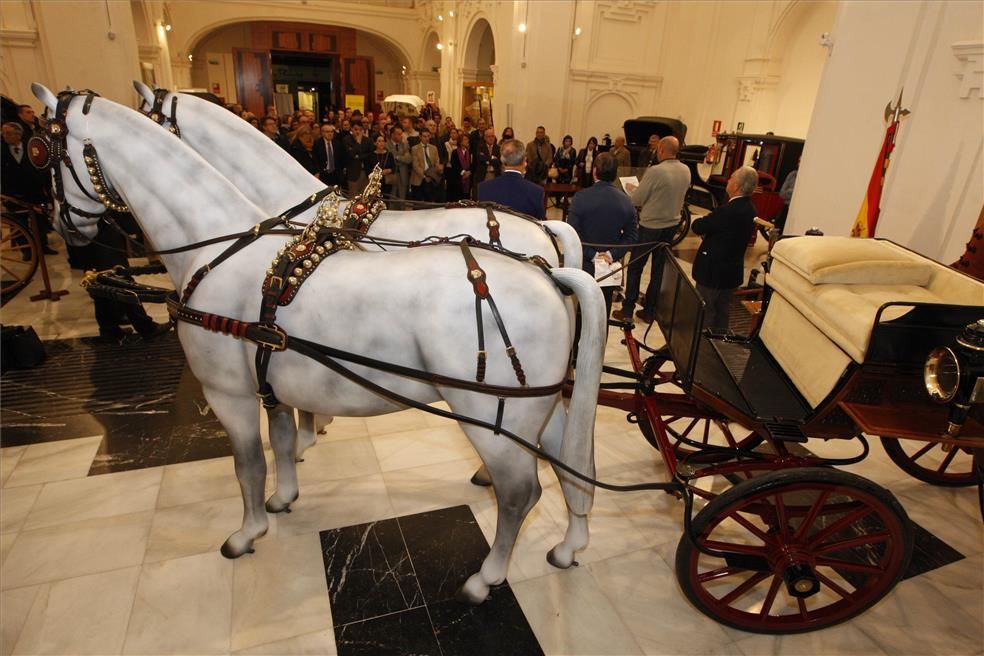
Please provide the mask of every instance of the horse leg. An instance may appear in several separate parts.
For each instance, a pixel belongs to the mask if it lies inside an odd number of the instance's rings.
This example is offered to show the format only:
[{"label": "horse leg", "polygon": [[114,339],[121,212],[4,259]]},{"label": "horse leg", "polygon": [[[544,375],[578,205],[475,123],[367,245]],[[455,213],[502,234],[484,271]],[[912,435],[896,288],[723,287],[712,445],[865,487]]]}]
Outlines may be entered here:
[{"label": "horse leg", "polygon": [[[589,535],[587,514],[577,514],[572,510],[569,495],[579,486],[586,485],[582,482],[574,479],[552,464],[554,470],[560,481],[568,511],[568,525],[564,540],[552,548],[547,555],[547,561],[555,567],[566,569],[576,564],[575,557],[576,552],[587,547]],[[568,418],[564,404],[561,399],[556,405],[546,427],[541,435],[541,447],[552,457],[560,459],[565,425]],[[583,472],[592,477],[594,472]]]},{"label": "horse leg", "polygon": [[298,422],[298,428],[295,453],[294,458],[296,462],[303,462],[303,453],[309,448],[315,444],[317,440],[315,420],[315,415],[309,412],[298,410],[297,416]]},{"label": "horse leg", "polygon": [[242,526],[226,540],[221,549],[222,555],[228,558],[236,558],[251,551],[254,540],[267,532],[269,523],[263,504],[266,465],[259,430],[258,404],[254,395],[238,396],[204,388],[205,397],[230,437],[234,458],[236,474],[243,495],[244,511]]},{"label": "horse leg", "polygon": [[[270,442],[274,453],[276,466],[276,490],[266,502],[266,510],[273,513],[290,512],[290,505],[298,496],[298,485],[295,461],[295,445],[298,441],[297,428],[295,424],[293,408],[280,404],[272,409],[268,409]],[[310,414],[301,412],[301,417],[310,417]]]},{"label": "horse leg", "polygon": [[[497,525],[493,544],[479,571],[470,576],[456,594],[456,598],[459,602],[477,605],[485,601],[489,594],[490,586],[502,583],[506,577],[509,560],[520,528],[528,513],[540,498],[541,488],[537,477],[536,460],[534,455],[514,445],[501,436],[493,436],[489,431],[472,427],[463,428],[487,465],[495,482],[495,490],[497,502]],[[516,433],[522,436],[527,434],[520,425]],[[523,422],[529,427],[531,422]]]}]

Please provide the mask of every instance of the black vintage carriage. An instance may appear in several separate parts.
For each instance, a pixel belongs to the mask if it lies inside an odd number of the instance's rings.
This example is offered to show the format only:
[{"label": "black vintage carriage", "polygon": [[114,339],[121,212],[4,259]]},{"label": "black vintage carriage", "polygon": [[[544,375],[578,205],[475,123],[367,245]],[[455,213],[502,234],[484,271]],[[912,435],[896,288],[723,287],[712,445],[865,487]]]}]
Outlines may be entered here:
[{"label": "black vintage carriage", "polygon": [[[862,477],[832,467],[860,462],[869,452],[864,434],[880,436],[891,458],[916,477],[942,485],[965,485],[981,481],[974,451],[984,447],[984,355],[984,284],[888,242],[804,236],[779,241],[772,254],[763,321],[751,335],[713,334],[701,329],[705,304],[669,249],[663,248],[656,319],[667,344],[666,350],[651,350],[634,340],[630,325],[622,325],[634,371],[608,370],[636,380],[633,393],[618,391],[625,383],[608,383],[599,403],[626,410],[650,443],[659,449],[673,478],[682,483],[684,500],[704,499],[706,504],[688,523],[677,549],[676,574],[684,593],[702,612],[725,624],[752,632],[790,633],[814,630],[847,620],[869,607],[890,591],[905,572],[912,548],[912,532],[905,510],[887,490]],[[823,458],[809,450],[808,438],[856,440],[856,455]],[[831,308],[855,302],[856,317],[844,324],[832,321]],[[915,451],[900,445],[918,440]],[[933,402],[926,387],[942,402]]]}]

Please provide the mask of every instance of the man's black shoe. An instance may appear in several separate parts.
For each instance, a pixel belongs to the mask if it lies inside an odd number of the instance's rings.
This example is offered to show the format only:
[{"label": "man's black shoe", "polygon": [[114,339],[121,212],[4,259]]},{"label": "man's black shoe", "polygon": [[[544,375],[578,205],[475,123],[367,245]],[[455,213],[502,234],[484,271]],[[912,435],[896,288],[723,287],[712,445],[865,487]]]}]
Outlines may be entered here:
[{"label": "man's black shoe", "polygon": [[165,334],[170,331],[172,325],[169,321],[164,323],[152,323],[150,328],[141,331],[140,334],[143,340],[148,341],[152,340]]}]

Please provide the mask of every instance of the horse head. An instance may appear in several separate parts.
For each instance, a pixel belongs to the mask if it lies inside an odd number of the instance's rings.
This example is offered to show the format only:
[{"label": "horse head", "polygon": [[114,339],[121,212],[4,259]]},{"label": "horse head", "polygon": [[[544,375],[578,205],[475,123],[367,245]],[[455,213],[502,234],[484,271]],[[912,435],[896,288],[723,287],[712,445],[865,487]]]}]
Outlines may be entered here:
[{"label": "horse head", "polygon": [[[32,83],[32,90],[37,98],[45,105],[49,112],[44,135],[32,138],[28,150],[31,161],[37,168],[51,172],[56,215],[60,218],[55,225],[56,230],[69,244],[77,246],[87,245],[95,238],[101,222],[110,218],[106,215],[112,211],[127,211],[125,203],[116,203],[119,199],[114,190],[98,190],[91,181],[91,167],[86,164],[85,146],[82,139],[70,138],[66,118],[69,105],[77,98],[91,99],[96,93],[89,91],[76,92],[70,87],[56,95],[46,87],[38,83]],[[114,195],[111,208],[109,194]],[[83,180],[89,181],[88,186]]]}]

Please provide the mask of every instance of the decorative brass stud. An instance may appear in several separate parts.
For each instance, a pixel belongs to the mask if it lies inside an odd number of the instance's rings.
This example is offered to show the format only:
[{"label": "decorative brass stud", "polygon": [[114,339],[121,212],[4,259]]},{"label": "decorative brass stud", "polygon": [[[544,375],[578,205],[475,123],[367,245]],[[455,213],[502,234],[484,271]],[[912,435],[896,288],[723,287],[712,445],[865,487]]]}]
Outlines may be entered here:
[{"label": "decorative brass stud", "polygon": [[300,276],[303,275],[303,269],[299,267],[298,267],[293,270],[293,272],[296,276]]},{"label": "decorative brass stud", "polygon": [[295,276],[292,276],[288,277],[288,283],[291,285],[296,285],[298,281],[298,280]]},{"label": "decorative brass stud", "polygon": [[303,267],[309,269],[313,266],[313,264],[310,259],[305,259],[302,263]]}]

